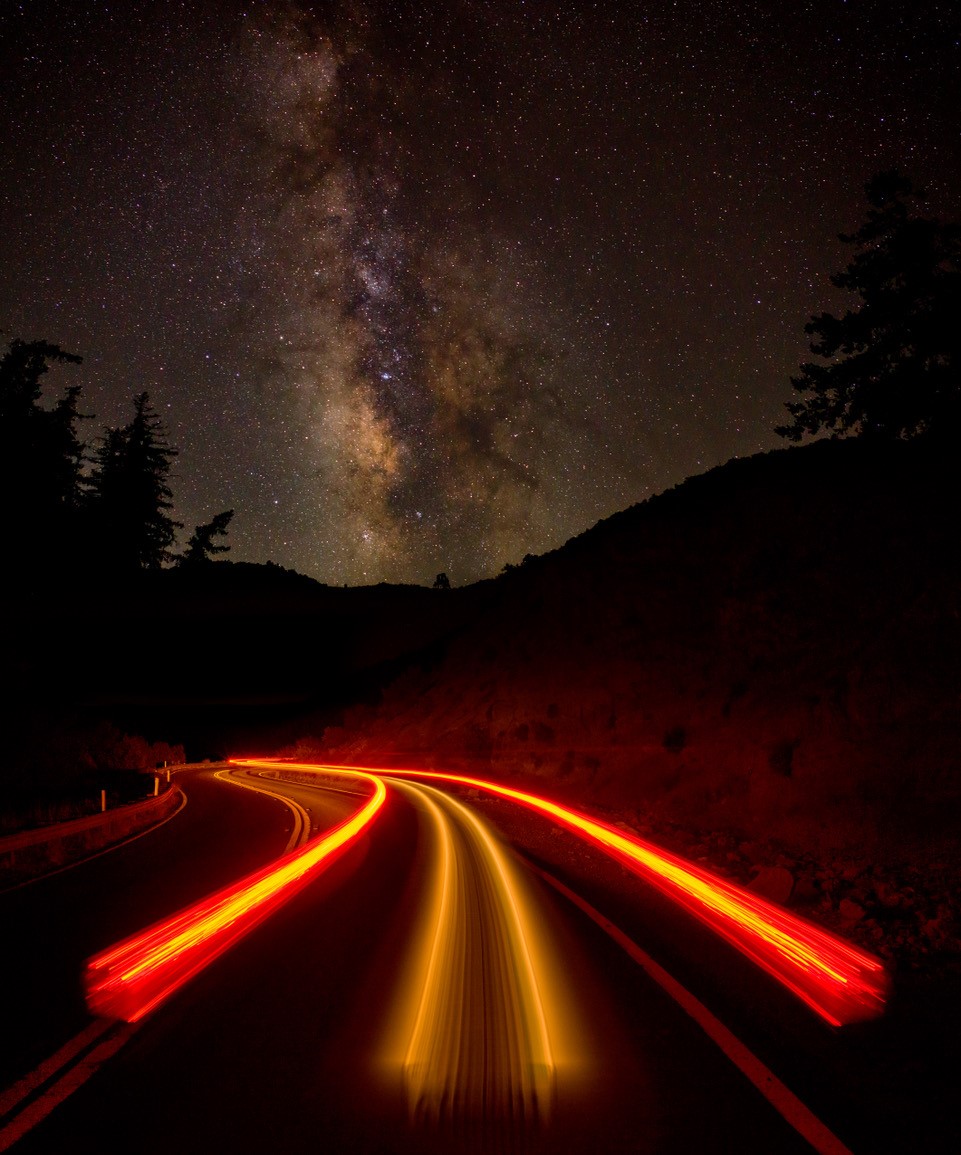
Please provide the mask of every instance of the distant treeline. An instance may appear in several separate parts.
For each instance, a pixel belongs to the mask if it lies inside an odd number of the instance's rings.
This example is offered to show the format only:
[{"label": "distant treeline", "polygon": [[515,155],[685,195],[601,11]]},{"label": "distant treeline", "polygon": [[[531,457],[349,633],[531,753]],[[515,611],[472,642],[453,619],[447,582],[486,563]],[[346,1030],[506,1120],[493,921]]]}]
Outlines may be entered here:
[{"label": "distant treeline", "polygon": [[108,427],[91,447],[80,436],[81,423],[90,416],[81,412],[81,386],[72,382],[49,406],[42,404],[43,378],[53,363],[79,364],[82,358],[51,343],[14,339],[0,362],[0,437],[2,441],[3,497],[8,579],[56,578],[64,571],[120,576],[169,564],[197,565],[230,548],[221,543],[233,513],[225,510],[194,530],[182,552],[176,553],[177,532],[183,525],[173,518],[169,475],[177,450],[168,445],[167,432],[144,391],[134,398],[132,421],[121,427]]}]

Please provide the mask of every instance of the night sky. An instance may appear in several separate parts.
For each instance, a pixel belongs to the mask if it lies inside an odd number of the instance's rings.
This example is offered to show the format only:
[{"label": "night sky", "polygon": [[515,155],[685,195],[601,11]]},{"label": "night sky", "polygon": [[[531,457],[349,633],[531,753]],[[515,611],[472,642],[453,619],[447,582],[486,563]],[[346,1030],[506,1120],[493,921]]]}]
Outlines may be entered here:
[{"label": "night sky", "polygon": [[512,0],[247,4],[225,0],[1,3],[0,12],[0,326],[4,338],[47,339],[85,357],[47,380],[83,383],[88,437],[131,416],[131,397],[147,388],[180,453],[173,480],[177,516],[189,526],[234,507],[232,559],[279,562],[328,582],[429,581],[443,569],[457,585],[558,545],[606,515],[731,457],[774,447],[792,372],[805,356],[807,315],[843,303],[827,276],[848,261],[836,233],[856,228],[864,213],[863,184],[874,171],[896,165],[928,189],[931,211],[956,217],[961,169],[959,7],[953,0],[817,0],[788,4],[736,2],[534,3]]}]

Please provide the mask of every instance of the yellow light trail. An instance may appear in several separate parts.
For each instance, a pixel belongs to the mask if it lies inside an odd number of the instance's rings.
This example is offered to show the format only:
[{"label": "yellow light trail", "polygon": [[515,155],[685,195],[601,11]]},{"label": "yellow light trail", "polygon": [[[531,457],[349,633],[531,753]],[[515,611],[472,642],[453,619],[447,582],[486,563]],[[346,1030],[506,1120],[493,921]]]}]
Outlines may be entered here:
[{"label": "yellow light trail", "polygon": [[[566,1000],[552,997],[546,1010],[543,988],[549,977],[541,959],[520,883],[501,846],[472,810],[437,790],[419,784],[392,782],[422,808],[429,820],[436,852],[431,892],[398,995],[398,1006],[385,1051],[401,1053],[402,1076],[412,1120],[436,1123],[480,1119],[531,1121],[548,1119],[555,1087],[556,1061],[548,1018],[557,1019]],[[567,1024],[554,1021],[554,1034],[561,1036]]]}]

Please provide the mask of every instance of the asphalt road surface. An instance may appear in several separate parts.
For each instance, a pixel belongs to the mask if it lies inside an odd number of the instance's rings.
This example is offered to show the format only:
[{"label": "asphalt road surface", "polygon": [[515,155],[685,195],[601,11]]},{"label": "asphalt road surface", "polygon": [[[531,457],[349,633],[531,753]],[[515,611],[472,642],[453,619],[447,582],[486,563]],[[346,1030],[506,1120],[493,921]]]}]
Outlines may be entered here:
[{"label": "asphalt road surface", "polygon": [[[179,775],[189,803],[173,821],[119,850],[1,897],[3,1029],[0,1140],[21,1152],[544,1152],[779,1153],[885,1149],[849,1118],[843,1143],[814,1116],[815,1147],[799,1134],[796,1107],[758,1089],[767,1076],[759,1062],[750,1078],[661,983],[603,927],[510,849],[476,810],[448,794],[417,783],[395,783],[375,824],[323,873],[141,1021],[130,1026],[91,1019],[80,983],[85,958],[277,857],[296,834],[297,807],[322,831],[356,810],[370,790],[360,785],[339,790],[246,776],[247,783],[287,795],[297,806],[217,780],[213,769]],[[712,970],[732,967],[722,982],[751,983],[767,1010],[781,1006],[747,964],[730,961],[723,950],[707,958]],[[651,941],[674,935],[660,898],[638,915],[659,920]],[[704,965],[701,939],[679,918],[680,937]],[[835,1035],[814,1025],[810,1032],[828,1048]]]}]

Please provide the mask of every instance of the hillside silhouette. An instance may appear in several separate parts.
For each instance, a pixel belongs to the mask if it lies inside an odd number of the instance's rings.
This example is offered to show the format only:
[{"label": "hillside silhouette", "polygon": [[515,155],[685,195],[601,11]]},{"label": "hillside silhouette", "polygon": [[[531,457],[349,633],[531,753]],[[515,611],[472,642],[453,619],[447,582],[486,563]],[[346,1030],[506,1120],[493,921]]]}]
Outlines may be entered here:
[{"label": "hillside silhouette", "polygon": [[535,780],[556,793],[609,807],[826,850],[853,846],[878,856],[936,854],[955,845],[958,816],[961,546],[956,529],[958,466],[952,454],[910,442],[826,441],[728,463],[604,521],[562,548],[505,574],[478,620],[448,644],[441,660],[410,669],[387,689],[378,707],[360,706],[321,738],[329,756],[461,765],[498,776]]},{"label": "hillside silhouette", "polygon": [[20,596],[19,612],[9,618],[10,655],[3,671],[3,694],[11,708],[13,752],[6,778],[29,778],[40,744],[57,744],[61,731],[95,728],[105,721],[127,732],[184,745],[188,758],[222,757],[254,744],[272,746],[297,737],[318,719],[338,718],[351,703],[373,699],[410,659],[433,651],[446,636],[476,615],[489,596],[490,585],[442,592],[415,586],[331,587],[275,564],[214,561],[199,564],[114,576],[75,571],[66,590],[54,597],[45,586]]},{"label": "hillside silhouette", "polygon": [[343,759],[411,760],[544,781],[561,793],[615,809],[653,810],[670,821],[726,826],[816,846],[860,844],[912,850],[953,841],[957,805],[958,693],[961,686],[961,550],[956,529],[958,467],[952,454],[921,442],[826,441],[731,462],[605,520],[557,550],[471,587],[449,590],[409,586],[329,587],[276,565],[219,562],[80,582],[57,600],[42,591],[11,618],[5,693],[15,719],[38,713],[110,722],[147,739],[185,743],[189,757],[303,746]]}]

